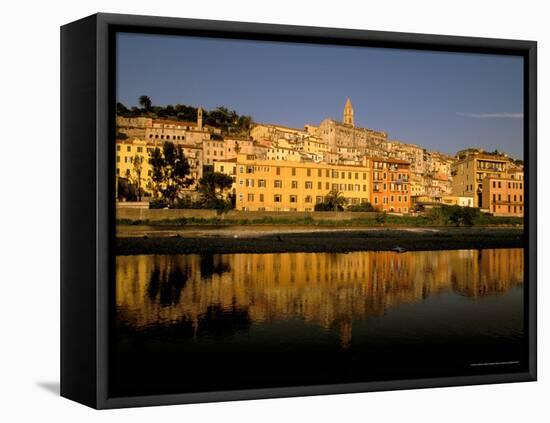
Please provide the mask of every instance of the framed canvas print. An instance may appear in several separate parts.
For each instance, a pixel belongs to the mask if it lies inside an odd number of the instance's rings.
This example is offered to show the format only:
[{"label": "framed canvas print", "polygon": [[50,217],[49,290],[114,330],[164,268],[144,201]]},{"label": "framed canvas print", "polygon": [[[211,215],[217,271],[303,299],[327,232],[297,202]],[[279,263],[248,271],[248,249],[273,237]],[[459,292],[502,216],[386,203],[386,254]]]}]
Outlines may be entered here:
[{"label": "framed canvas print", "polygon": [[61,395],[95,408],[105,408],[508,382],[536,381],[536,42],[120,15],[96,14],[61,28],[61,261]]}]

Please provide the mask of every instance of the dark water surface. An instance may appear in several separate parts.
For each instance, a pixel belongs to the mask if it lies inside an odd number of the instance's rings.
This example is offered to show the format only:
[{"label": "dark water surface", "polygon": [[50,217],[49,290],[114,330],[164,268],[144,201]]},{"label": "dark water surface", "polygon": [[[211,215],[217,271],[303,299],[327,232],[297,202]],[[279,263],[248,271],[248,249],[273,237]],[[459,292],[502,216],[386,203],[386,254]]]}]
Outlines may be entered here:
[{"label": "dark water surface", "polygon": [[523,305],[524,249],[493,249],[483,250],[423,251],[402,253],[369,251],[345,254],[313,253],[118,256],[116,260],[116,320],[113,325],[110,396],[123,396],[352,382],[519,371],[525,369],[525,355]]}]

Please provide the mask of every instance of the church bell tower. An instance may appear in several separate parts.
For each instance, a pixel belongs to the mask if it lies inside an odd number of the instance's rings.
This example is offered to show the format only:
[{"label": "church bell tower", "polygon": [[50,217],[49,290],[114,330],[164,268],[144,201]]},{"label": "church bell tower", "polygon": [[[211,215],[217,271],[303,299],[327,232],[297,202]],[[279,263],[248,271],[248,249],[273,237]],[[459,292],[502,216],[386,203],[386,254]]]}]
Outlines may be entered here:
[{"label": "church bell tower", "polygon": [[354,126],[354,112],[353,107],[349,98],[347,98],[347,100],[345,104],[343,115],[343,123],[349,125]]},{"label": "church bell tower", "polygon": [[197,113],[197,125],[199,130],[202,130],[203,126],[203,112],[202,107],[199,107]]}]

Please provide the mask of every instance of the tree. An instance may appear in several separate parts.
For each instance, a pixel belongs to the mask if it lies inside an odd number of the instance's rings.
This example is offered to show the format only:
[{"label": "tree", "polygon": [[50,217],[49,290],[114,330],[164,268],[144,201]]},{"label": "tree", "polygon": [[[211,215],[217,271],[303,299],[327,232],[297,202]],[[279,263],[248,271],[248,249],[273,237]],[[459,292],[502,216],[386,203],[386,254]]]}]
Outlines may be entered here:
[{"label": "tree", "polygon": [[180,197],[182,190],[188,187],[194,182],[193,178],[189,178],[190,170],[190,166],[180,145],[176,147],[172,142],[164,142],[162,150],[157,147],[150,154],[150,158],[152,169],[152,179],[154,186],[154,190],[155,196],[160,196],[165,200],[169,207],[174,207],[176,200]]},{"label": "tree", "polygon": [[325,197],[323,203],[316,204],[315,211],[343,211],[346,203],[346,200],[341,192],[336,189],[331,189]]},{"label": "tree", "polygon": [[129,112],[125,105],[119,102],[117,102],[116,107],[116,114],[119,116],[126,116]]},{"label": "tree", "polygon": [[215,172],[208,172],[199,180],[197,189],[201,195],[201,197],[204,207],[216,209],[219,212],[225,212],[232,208],[232,203],[231,198],[227,199],[225,198],[224,191],[230,189],[233,184],[233,180],[230,176],[223,173]]},{"label": "tree", "polygon": [[142,188],[141,187],[141,177],[143,166],[143,158],[137,154],[136,154],[133,159],[132,164],[133,162],[133,167],[132,171],[135,176],[133,179],[135,182],[137,193],[137,201],[141,201]]},{"label": "tree", "polygon": [[148,111],[150,110],[152,106],[152,103],[151,98],[145,95],[141,95],[143,96],[140,96],[138,101],[143,110]]}]

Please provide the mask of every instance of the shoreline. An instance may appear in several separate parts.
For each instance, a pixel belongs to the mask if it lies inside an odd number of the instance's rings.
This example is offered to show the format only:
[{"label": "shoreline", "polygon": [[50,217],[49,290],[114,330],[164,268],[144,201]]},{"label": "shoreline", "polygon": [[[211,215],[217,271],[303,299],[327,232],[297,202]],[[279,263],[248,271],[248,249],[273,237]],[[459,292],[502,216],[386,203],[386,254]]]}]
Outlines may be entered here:
[{"label": "shoreline", "polygon": [[356,251],[391,251],[397,249],[409,251],[506,248],[523,248],[525,243],[524,228],[449,228],[445,227],[437,228],[344,228],[308,230],[296,228],[292,229],[276,228],[243,231],[243,226],[221,230],[212,229],[194,230],[165,230],[158,233],[150,231],[132,236],[119,236],[116,240],[116,255],[163,254],[206,254],[311,252],[344,253]]}]

